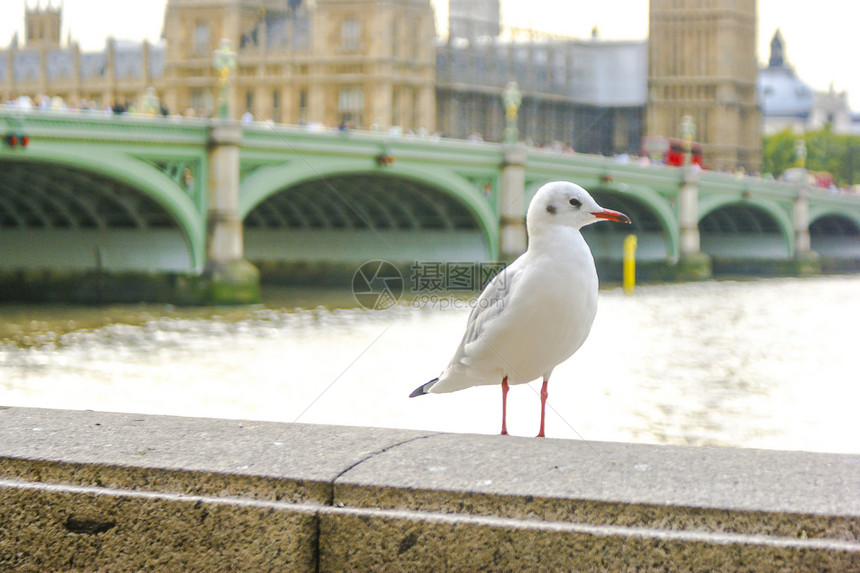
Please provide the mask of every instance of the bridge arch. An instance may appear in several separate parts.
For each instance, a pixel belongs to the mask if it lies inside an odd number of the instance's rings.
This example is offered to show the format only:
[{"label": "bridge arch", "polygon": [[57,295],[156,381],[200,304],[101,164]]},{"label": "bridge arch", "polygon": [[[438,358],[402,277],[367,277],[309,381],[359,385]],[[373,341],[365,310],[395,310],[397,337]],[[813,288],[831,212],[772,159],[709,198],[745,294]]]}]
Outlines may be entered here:
[{"label": "bridge arch", "polygon": [[699,224],[701,251],[716,259],[788,259],[794,255],[794,239],[793,224],[787,211],[775,202],[764,199],[748,199],[740,200],[736,197],[723,197],[707,198],[699,203]]},{"label": "bridge arch", "polygon": [[815,218],[811,221],[809,226],[811,249],[823,257],[842,259],[851,259],[860,260],[860,216],[854,215],[849,212],[835,211],[823,211],[816,214]]},{"label": "bridge arch", "polygon": [[[97,154],[42,145],[33,146],[24,153],[0,154],[0,210],[7,215],[0,227],[7,250],[0,262],[5,267],[28,268],[37,267],[54,270],[83,270],[98,268],[114,271],[141,270],[200,271],[205,263],[205,223],[191,200],[171,179],[148,164],[119,151],[100,148]],[[20,240],[28,245],[19,252],[29,253],[27,261],[15,257],[15,245]],[[28,212],[29,222],[21,219],[21,212]],[[26,185],[31,193],[22,193],[20,185]],[[50,185],[53,190],[39,189],[39,185]]]},{"label": "bridge arch", "polygon": [[[623,255],[622,243],[626,236],[632,234],[637,235],[637,261],[654,261],[677,260],[679,256],[679,236],[677,218],[671,205],[664,197],[648,186],[615,181],[605,182],[596,181],[591,185],[587,179],[582,179],[584,187],[603,207],[620,211],[631,217],[632,222],[630,226],[608,225],[602,224],[589,226],[582,230],[597,260],[621,260]],[[542,185],[556,179],[547,179],[528,186],[526,195],[530,201]]]},{"label": "bridge arch", "polygon": [[[495,214],[487,199],[471,184],[452,172],[431,169],[403,161],[382,169],[366,159],[313,157],[313,165],[300,159],[257,170],[240,183],[239,214],[245,226],[246,257],[252,260],[271,258],[282,260],[332,260],[332,255],[351,262],[376,258],[403,262],[420,258],[427,260],[494,260],[498,255],[498,227]],[[276,228],[280,238],[273,241]]]}]

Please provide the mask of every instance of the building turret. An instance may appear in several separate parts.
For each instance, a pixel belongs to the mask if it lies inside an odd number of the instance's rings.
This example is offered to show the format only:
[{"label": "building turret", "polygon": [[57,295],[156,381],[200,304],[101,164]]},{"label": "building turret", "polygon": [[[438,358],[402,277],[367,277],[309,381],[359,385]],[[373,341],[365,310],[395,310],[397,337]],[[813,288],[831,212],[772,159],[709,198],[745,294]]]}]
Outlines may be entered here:
[{"label": "building turret", "polygon": [[52,7],[50,2],[47,7],[41,8],[39,4],[34,8],[26,7],[25,18],[25,47],[30,48],[56,48],[60,47],[61,17],[62,6]]},{"label": "building turret", "polygon": [[769,67],[783,67],[785,64],[784,49],[784,41],[780,30],[777,29],[770,43],[770,52]]}]

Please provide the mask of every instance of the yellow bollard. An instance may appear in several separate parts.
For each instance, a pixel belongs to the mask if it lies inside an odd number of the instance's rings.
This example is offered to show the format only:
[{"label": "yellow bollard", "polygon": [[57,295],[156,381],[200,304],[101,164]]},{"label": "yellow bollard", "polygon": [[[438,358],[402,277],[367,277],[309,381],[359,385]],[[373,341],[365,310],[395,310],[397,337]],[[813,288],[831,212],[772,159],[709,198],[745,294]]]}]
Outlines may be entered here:
[{"label": "yellow bollard", "polygon": [[637,244],[637,237],[631,234],[626,237],[623,243],[623,289],[626,294],[633,294],[635,283],[635,252]]}]

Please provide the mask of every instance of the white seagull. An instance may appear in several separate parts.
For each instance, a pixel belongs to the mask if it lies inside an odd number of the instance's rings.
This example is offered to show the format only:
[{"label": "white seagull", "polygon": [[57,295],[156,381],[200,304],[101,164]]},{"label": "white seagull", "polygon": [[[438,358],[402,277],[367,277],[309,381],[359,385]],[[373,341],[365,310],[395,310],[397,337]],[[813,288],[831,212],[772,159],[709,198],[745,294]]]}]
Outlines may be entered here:
[{"label": "white seagull", "polygon": [[544,437],[545,410],[548,380],[554,368],[575,353],[586,340],[596,314],[598,294],[598,279],[592,254],[579,230],[586,225],[603,220],[631,223],[629,217],[623,213],[603,208],[580,186],[566,181],[558,181],[542,185],[531,202],[526,217],[529,244],[526,252],[492,279],[481,294],[468,319],[464,336],[452,359],[440,376],[418,387],[409,396],[414,397],[430,393],[447,393],[479,385],[502,384],[502,434],[506,435],[506,401],[509,385],[527,383],[542,376],[540,437]]}]

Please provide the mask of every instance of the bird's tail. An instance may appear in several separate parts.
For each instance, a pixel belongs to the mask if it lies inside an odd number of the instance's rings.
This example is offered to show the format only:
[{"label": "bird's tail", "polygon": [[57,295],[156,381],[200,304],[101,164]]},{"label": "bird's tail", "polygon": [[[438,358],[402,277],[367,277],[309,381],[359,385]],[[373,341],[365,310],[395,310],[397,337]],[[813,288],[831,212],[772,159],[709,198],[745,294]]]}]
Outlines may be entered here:
[{"label": "bird's tail", "polygon": [[436,378],[424,384],[423,384],[414,390],[409,396],[410,398],[427,394],[432,386],[437,383],[439,379]]}]

